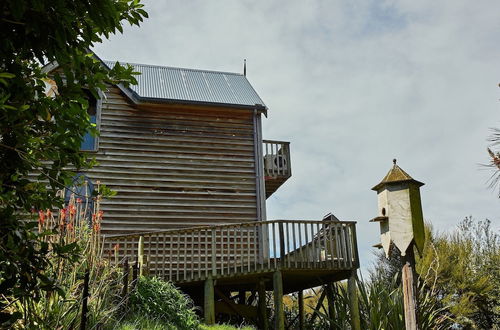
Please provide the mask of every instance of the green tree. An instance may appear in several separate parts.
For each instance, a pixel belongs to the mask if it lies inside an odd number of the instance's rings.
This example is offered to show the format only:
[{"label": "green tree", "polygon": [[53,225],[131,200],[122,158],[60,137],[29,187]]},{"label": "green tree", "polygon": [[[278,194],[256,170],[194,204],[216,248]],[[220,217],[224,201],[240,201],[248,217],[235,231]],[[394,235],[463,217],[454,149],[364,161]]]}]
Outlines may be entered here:
[{"label": "green tree", "polygon": [[[79,150],[83,135],[89,130],[96,134],[87,114],[86,89],[97,96],[98,90],[106,88],[107,83],[135,83],[132,68],[116,65],[109,71],[88,50],[96,43],[118,31],[123,32],[123,23],[138,25],[147,15],[138,0],[92,0],[70,1],[18,0],[7,0],[0,3],[0,125],[0,295],[14,297],[22,301],[26,297],[39,298],[42,292],[55,289],[54,281],[43,273],[49,263],[46,257],[49,246],[41,241],[32,224],[21,221],[32,209],[39,210],[60,206],[62,200],[56,196],[56,191],[69,183],[73,173],[66,168],[80,169],[91,166],[92,162]],[[47,63],[58,63],[59,69],[51,76],[57,84],[59,95],[53,98],[45,96],[43,79],[47,77],[43,66]],[[5,325],[21,315],[10,315],[9,306],[0,301],[0,323]],[[50,247],[61,255],[76,252],[63,244]],[[35,180],[29,180],[29,173],[41,173]]]},{"label": "green tree", "polygon": [[426,281],[426,285],[434,287],[434,295],[447,305],[456,323],[465,328],[493,329],[500,324],[500,237],[491,229],[489,220],[481,221],[476,221],[471,217],[467,217],[459,225],[455,231],[449,234],[435,235],[424,250],[423,257],[417,261],[417,271]]}]

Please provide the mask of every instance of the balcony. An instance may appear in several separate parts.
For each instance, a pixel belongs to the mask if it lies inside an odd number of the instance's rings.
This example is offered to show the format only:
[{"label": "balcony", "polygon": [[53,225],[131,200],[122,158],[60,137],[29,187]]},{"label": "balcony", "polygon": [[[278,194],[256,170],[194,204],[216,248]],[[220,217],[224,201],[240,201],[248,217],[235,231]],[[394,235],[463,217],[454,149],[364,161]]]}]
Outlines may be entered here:
[{"label": "balcony", "polygon": [[[359,265],[356,239],[355,222],[340,221],[275,220],[268,221],[177,229],[165,231],[105,237],[104,251],[115,251],[115,262],[120,263],[126,256],[130,260],[136,260],[140,249],[147,258],[147,267],[149,274],[173,282],[187,291],[196,290],[209,277],[217,281],[218,286],[227,290],[235,289],[254,288],[257,279],[269,277],[278,270],[283,273],[283,292],[291,292],[347,278]],[[140,236],[143,243],[139,246]]]},{"label": "balcony", "polygon": [[269,198],[287,179],[291,177],[291,167],[289,142],[267,140],[263,140],[263,147],[264,173],[266,198]]}]

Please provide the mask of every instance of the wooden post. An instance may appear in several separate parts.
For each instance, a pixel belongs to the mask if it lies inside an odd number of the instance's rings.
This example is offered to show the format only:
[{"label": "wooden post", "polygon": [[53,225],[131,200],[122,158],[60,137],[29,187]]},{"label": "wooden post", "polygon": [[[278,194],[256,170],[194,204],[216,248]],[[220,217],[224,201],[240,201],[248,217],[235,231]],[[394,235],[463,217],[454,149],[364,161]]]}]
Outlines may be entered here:
[{"label": "wooden post", "polygon": [[207,325],[211,325],[215,324],[215,309],[214,286],[214,282],[210,273],[205,281],[204,288],[204,320]]},{"label": "wooden post", "polygon": [[285,265],[285,254],[286,256],[285,247],[285,238],[283,224],[284,223],[280,222],[278,224],[279,233],[280,245],[280,262],[282,267],[286,266]]},{"label": "wooden post", "polygon": [[351,275],[348,280],[348,291],[350,304],[351,318],[351,326],[353,330],[361,330],[359,309],[357,289],[356,280],[356,271],[352,271]]},{"label": "wooden post", "polygon": [[304,307],[303,292],[301,289],[298,293],[298,297],[299,319],[299,330],[304,330],[305,325],[304,318]]},{"label": "wooden post", "polygon": [[329,283],[324,286],[324,290],[325,290],[328,303],[328,315],[330,320],[329,322],[330,326],[329,329],[334,329],[334,326],[332,321],[335,319],[335,311],[334,304],[335,306],[334,288],[332,283]]},{"label": "wooden post", "polygon": [[417,330],[417,311],[416,292],[414,275],[415,271],[415,262],[413,250],[413,242],[409,247],[404,258],[404,263],[402,271],[403,292],[404,306],[405,322],[406,330]]},{"label": "wooden post", "polygon": [[90,270],[88,269],[87,269],[84,279],[84,284],[82,298],[82,310],[80,326],[80,330],[86,330],[86,326],[88,307],[89,285],[89,283]]},{"label": "wooden post", "polygon": [[258,285],[258,307],[259,315],[260,327],[264,330],[269,330],[269,322],[267,313],[266,296],[266,290],[265,283],[263,279],[260,279]]},{"label": "wooden post", "polygon": [[138,254],[139,272],[139,276],[143,276],[144,268],[144,237],[142,236],[139,237],[138,248]]},{"label": "wooden post", "polygon": [[138,262],[136,261],[134,265],[132,267],[132,278],[131,287],[131,291],[134,290],[137,284],[138,272]]},{"label": "wooden post", "polygon": [[284,322],[284,318],[283,295],[283,290],[282,275],[280,270],[274,272],[273,277],[274,302],[275,316],[275,325],[274,330],[285,330]]},{"label": "wooden post", "polygon": [[122,298],[123,306],[126,307],[127,303],[128,284],[129,282],[129,270],[128,257],[126,256],[124,261],[123,268],[123,279]]}]

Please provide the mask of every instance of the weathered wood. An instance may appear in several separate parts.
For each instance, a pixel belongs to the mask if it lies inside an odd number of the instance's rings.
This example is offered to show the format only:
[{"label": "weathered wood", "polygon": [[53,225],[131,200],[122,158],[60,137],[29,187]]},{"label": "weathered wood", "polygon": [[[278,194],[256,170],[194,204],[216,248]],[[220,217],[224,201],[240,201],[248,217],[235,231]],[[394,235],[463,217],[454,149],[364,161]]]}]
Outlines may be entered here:
[{"label": "weathered wood", "polygon": [[404,302],[404,306],[405,324],[406,330],[417,330],[417,307],[416,294],[414,274],[415,270],[415,262],[413,250],[413,244],[410,244],[409,248],[408,248],[404,257],[404,264],[402,270],[403,296]]},{"label": "weathered wood", "polygon": [[257,308],[250,306],[246,306],[243,304],[237,304],[227,297],[223,292],[216,288],[215,287],[215,292],[219,298],[223,300],[224,304],[218,306],[226,313],[228,313],[228,308],[231,312],[229,314],[238,315],[244,318],[246,317],[255,318],[257,317]]},{"label": "weathered wood", "polygon": [[356,273],[354,270],[348,280],[348,292],[350,305],[351,317],[351,326],[353,330],[361,330],[359,309],[358,296],[356,281]]},{"label": "weathered wood", "polygon": [[258,295],[259,323],[262,330],[269,330],[269,323],[267,311],[266,298],[266,290],[265,283],[263,279],[260,279],[258,283]]},{"label": "weathered wood", "polygon": [[129,283],[129,266],[128,259],[126,256],[123,265],[123,270],[122,289],[121,295],[122,299],[122,303],[125,307],[127,304],[128,289]]},{"label": "weathered wood", "polygon": [[215,308],[214,285],[214,281],[210,274],[206,280],[205,279],[204,286],[204,322],[209,325],[215,324]]},{"label": "weathered wood", "polygon": [[[150,275],[166,278],[176,283],[196,281],[202,281],[210,274],[214,277],[221,277],[262,272],[271,272],[277,269],[324,269],[337,270],[357,268],[358,260],[353,248],[353,222],[333,222],[301,220],[275,220],[250,223],[244,223],[174,229],[158,232],[148,232],[136,234],[113,236],[107,236],[104,245],[108,249],[119,241],[124,248],[119,249],[119,258],[127,256],[134,258],[137,254],[139,264],[145,273],[146,258],[150,258]],[[261,253],[264,247],[260,245],[260,233],[265,231],[272,244],[264,246],[270,250]],[[274,259],[269,257],[260,262],[263,255],[276,256]],[[337,254],[344,249],[345,253]]]},{"label": "weathered wood", "polygon": [[144,261],[145,263],[144,256],[144,236],[140,236],[139,238],[138,249],[138,254],[139,272],[139,276],[143,276],[144,274]]},{"label": "weathered wood", "polygon": [[304,302],[303,292],[301,289],[298,293],[298,310],[299,316],[298,314],[299,326],[299,330],[304,330],[305,328],[305,321]]},{"label": "weathered wood", "polygon": [[283,305],[283,290],[282,275],[280,270],[273,272],[273,288],[274,298],[275,320],[274,329],[279,330],[284,330],[285,328],[284,308]]}]

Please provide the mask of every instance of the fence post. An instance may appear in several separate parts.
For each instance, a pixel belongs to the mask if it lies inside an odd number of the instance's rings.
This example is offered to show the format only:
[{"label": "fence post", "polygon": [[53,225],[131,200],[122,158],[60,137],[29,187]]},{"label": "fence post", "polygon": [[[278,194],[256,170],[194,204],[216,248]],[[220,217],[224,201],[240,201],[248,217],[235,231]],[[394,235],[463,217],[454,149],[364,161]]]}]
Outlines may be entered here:
[{"label": "fence post", "polygon": [[138,250],[138,254],[139,272],[139,276],[143,276],[144,260],[144,237],[142,236],[139,237]]},{"label": "fence post", "polygon": [[134,290],[137,284],[138,270],[138,261],[136,260],[134,265],[132,267],[132,278],[131,287],[131,291]]},{"label": "fence post", "polygon": [[82,298],[82,310],[80,326],[80,330],[86,330],[86,326],[88,307],[89,285],[89,280],[90,272],[89,268],[87,268],[84,279],[84,284]]},{"label": "fence post", "polygon": [[123,282],[122,295],[122,299],[123,307],[126,307],[127,303],[127,298],[129,279],[129,267],[128,258],[126,255],[125,258],[123,266]]}]

